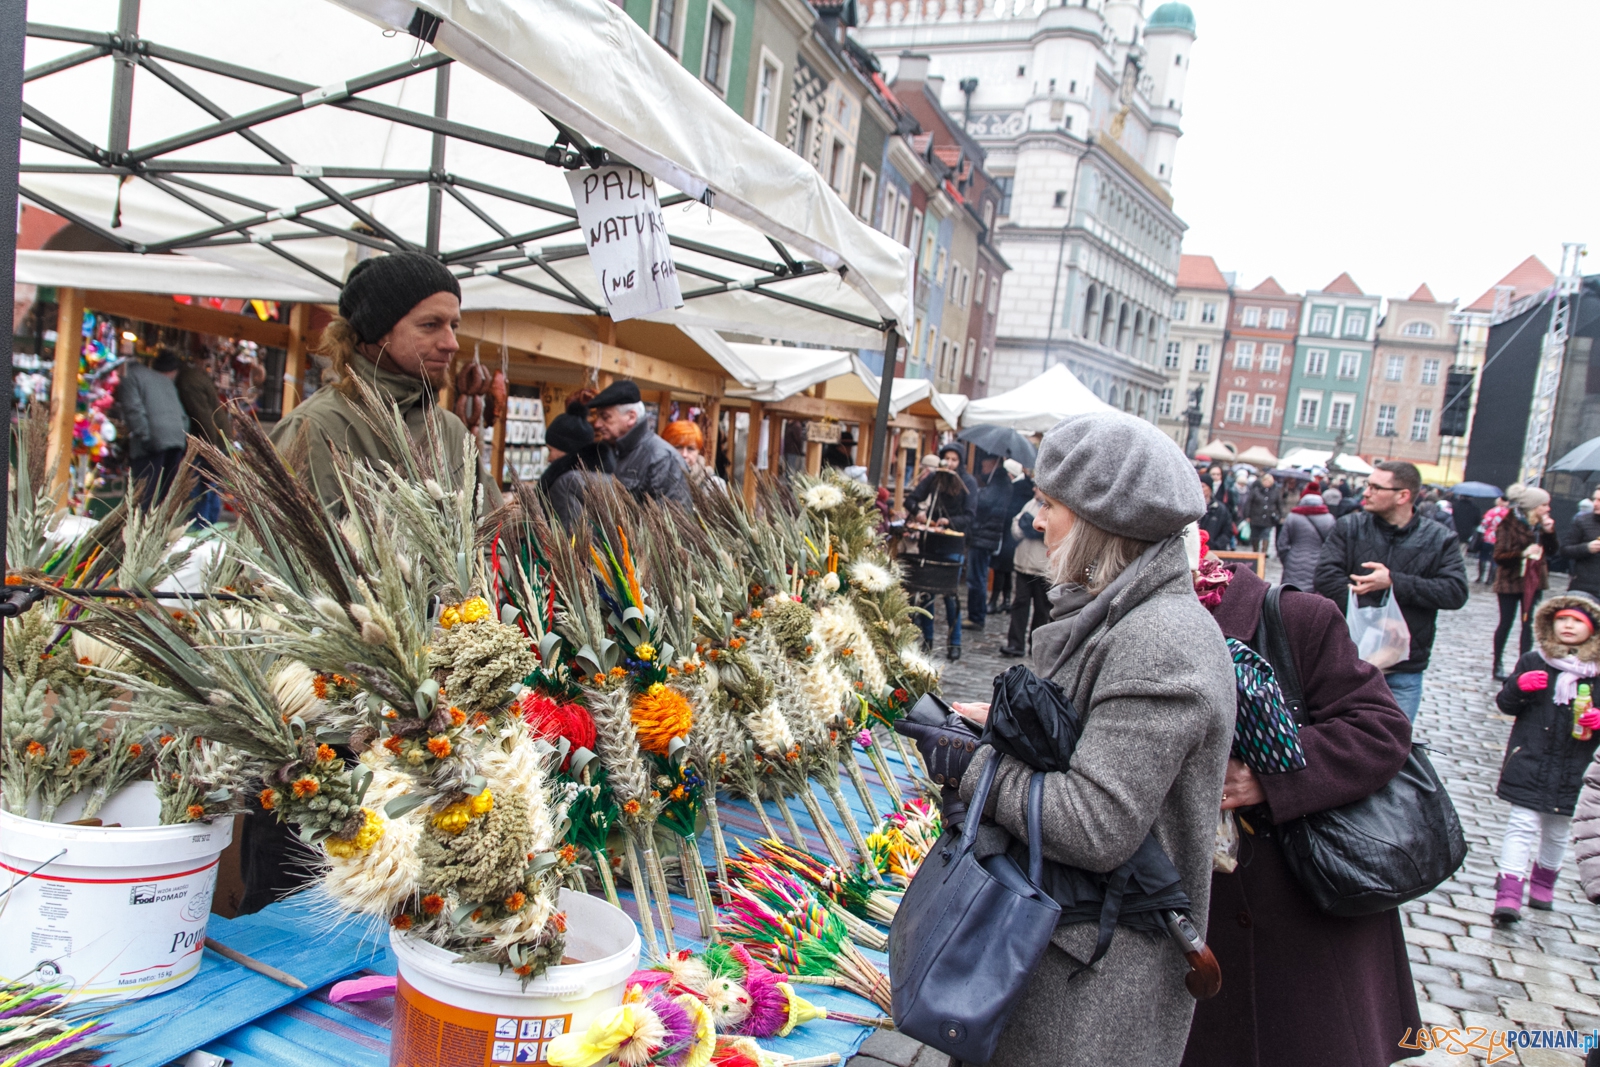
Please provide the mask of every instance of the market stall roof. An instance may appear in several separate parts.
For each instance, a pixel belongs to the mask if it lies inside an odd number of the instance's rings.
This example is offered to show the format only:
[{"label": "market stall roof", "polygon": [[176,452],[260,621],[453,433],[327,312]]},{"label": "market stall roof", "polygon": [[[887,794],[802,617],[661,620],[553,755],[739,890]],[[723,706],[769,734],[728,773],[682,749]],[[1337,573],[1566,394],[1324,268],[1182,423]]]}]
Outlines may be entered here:
[{"label": "market stall roof", "polygon": [[1198,450],[1196,456],[1211,459],[1234,459],[1237,453],[1234,448],[1219,440],[1213,440]]},{"label": "market stall roof", "polygon": [[1319,450],[1302,447],[1293,448],[1280,459],[1281,466],[1305,469],[1318,466],[1353,474],[1366,475],[1371,474],[1374,468],[1358,456],[1342,452],[1335,458],[1330,450]]},{"label": "market stall roof", "polygon": [[230,266],[187,255],[142,256],[136,253],[20,250],[16,254],[16,282],[50,286],[70,286],[93,290],[209,296],[213,297],[308,302],[328,299],[321,286],[300,284],[281,278],[264,278],[239,271]]},{"label": "market stall roof", "polygon": [[34,0],[27,44],[22,195],[131,253],[180,251],[331,299],[357,255],[415,247],[438,254],[463,278],[463,307],[596,314],[604,304],[578,229],[567,172],[611,161],[627,161],[657,178],[685,303],[652,319],[843,347],[880,347],[884,328],[910,314],[911,252],[859,221],[807,162],[751,127],[607,0],[482,0],[437,8],[382,0],[280,0],[266,17],[244,17],[238,6],[178,0],[148,5],[137,25],[117,27],[117,3]]},{"label": "market stall roof", "polygon": [[1095,410],[1111,409],[1062,364],[1055,364],[1039,376],[1019,387],[997,395],[970,401],[960,416],[963,425],[989,424],[1042,433],[1067,416]]},{"label": "market stall roof", "polygon": [[730,388],[727,395],[765,402],[775,402],[795,395],[813,386],[853,371],[853,354],[838,350],[727,342],[726,347],[733,358],[724,364],[731,375],[740,382],[740,388]]},{"label": "market stall roof", "polygon": [[1257,465],[1268,468],[1276,466],[1280,460],[1271,451],[1260,445],[1253,445],[1237,456],[1238,461]]}]

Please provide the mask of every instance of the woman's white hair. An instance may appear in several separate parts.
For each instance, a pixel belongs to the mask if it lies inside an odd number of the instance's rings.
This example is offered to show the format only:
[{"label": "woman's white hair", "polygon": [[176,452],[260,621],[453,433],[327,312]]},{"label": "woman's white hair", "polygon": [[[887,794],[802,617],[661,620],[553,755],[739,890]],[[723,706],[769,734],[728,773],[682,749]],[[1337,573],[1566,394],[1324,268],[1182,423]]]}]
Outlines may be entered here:
[{"label": "woman's white hair", "polygon": [[[1074,512],[1074,520],[1068,532],[1049,554],[1053,584],[1059,585],[1071,584],[1083,586],[1092,596],[1100,593],[1153,543],[1109,533]],[[1051,498],[1050,505],[1055,508],[1067,508],[1064,504]]]}]

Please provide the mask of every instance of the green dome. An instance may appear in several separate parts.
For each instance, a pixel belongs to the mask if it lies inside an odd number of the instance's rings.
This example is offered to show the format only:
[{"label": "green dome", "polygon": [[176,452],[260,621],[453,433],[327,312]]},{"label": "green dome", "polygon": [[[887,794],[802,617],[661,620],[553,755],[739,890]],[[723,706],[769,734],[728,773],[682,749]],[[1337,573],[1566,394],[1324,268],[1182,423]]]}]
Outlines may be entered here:
[{"label": "green dome", "polygon": [[1194,34],[1196,30],[1196,24],[1192,10],[1188,5],[1180,2],[1170,2],[1158,7],[1151,15],[1146,24],[1146,33],[1158,30],[1182,30]]}]

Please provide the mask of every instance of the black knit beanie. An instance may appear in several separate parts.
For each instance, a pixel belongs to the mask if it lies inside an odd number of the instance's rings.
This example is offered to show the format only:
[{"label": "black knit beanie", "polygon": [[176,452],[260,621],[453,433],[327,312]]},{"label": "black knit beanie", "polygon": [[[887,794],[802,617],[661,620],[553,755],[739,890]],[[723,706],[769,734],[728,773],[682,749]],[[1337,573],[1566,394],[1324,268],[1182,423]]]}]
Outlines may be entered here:
[{"label": "black knit beanie", "polygon": [[551,421],[545,430],[545,444],[569,454],[575,453],[594,443],[594,431],[586,416],[586,408],[581,404],[573,403],[568,405],[566,411]]},{"label": "black knit beanie", "polygon": [[444,264],[425,254],[414,252],[401,252],[371,257],[357,264],[349,274],[340,296],[339,312],[352,326],[363,343],[376,343],[421,301],[438,292],[448,292],[460,299],[460,284]]}]

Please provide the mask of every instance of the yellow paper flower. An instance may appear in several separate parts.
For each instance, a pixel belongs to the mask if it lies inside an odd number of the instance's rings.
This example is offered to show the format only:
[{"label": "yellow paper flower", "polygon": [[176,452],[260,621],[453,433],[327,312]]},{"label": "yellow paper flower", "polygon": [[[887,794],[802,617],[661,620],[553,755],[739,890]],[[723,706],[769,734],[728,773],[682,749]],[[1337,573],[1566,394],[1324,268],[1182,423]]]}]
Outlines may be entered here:
[{"label": "yellow paper flower", "polygon": [[623,1004],[600,1015],[593,1020],[583,1034],[571,1033],[560,1035],[550,1043],[547,1055],[550,1067],[589,1067],[607,1058],[618,1048],[633,1037],[638,1028],[640,1011],[633,1004]]},{"label": "yellow paper flower", "polygon": [[486,787],[480,794],[470,799],[469,804],[471,812],[474,816],[480,816],[488,813],[494,807],[493,793]]},{"label": "yellow paper flower", "polygon": [[799,1026],[807,1022],[828,1017],[826,1009],[813,1005],[797,994],[790,984],[779,982],[778,987],[784,994],[787,1002],[788,1014],[786,1022],[779,1032],[778,1037],[787,1037]]},{"label": "yellow paper flower", "polygon": [[684,994],[674,998],[675,1002],[684,1008],[694,1022],[694,1035],[681,1067],[708,1067],[716,1047],[716,1033],[711,1013],[705,1004],[694,995]]},{"label": "yellow paper flower", "polygon": [[654,659],[656,655],[656,650],[652,643],[646,642],[639,645],[635,648],[635,653],[638,659],[648,662]]},{"label": "yellow paper flower", "polygon": [[373,810],[362,808],[363,824],[352,840],[330,837],[324,840],[324,849],[330,855],[341,858],[347,858],[372,847],[384,836],[383,820]]},{"label": "yellow paper flower", "polygon": [[492,611],[489,604],[483,597],[474,597],[459,605],[460,621],[464,623],[474,623],[490,617]]}]

